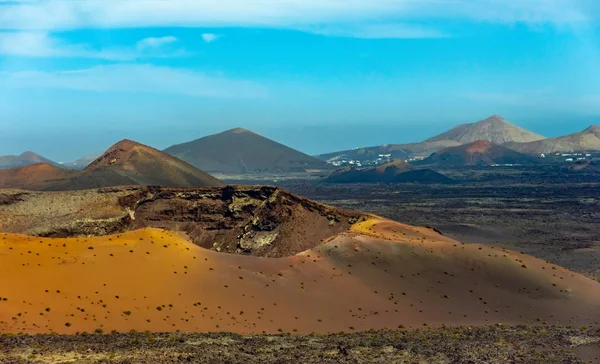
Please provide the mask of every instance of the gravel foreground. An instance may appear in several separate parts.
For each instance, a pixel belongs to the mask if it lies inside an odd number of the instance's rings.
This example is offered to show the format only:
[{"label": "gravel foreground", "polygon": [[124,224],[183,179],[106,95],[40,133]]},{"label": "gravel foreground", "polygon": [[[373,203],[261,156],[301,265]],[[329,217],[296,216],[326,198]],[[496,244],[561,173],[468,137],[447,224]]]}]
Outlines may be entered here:
[{"label": "gravel foreground", "polygon": [[600,363],[600,329],[563,327],[494,326],[473,328],[428,328],[417,330],[371,331],[358,333],[344,333],[323,335],[317,334],[303,336],[286,334],[274,335],[240,335],[228,333],[125,333],[62,335],[0,335],[0,363],[179,363],[183,362],[206,363],[403,363]]}]

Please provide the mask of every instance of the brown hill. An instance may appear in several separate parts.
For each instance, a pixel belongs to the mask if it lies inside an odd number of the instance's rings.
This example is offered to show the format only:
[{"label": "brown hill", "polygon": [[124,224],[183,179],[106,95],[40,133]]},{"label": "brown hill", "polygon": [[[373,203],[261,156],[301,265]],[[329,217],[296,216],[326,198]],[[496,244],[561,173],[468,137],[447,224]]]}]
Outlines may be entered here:
[{"label": "brown hill", "polygon": [[363,163],[379,159],[379,155],[389,155],[392,160],[404,160],[414,158],[424,158],[435,152],[448,147],[460,145],[457,141],[443,140],[441,141],[404,144],[389,144],[378,146],[348,150],[318,155],[315,157],[327,162],[333,162],[345,160],[352,160],[359,161]]},{"label": "brown hill", "polygon": [[420,169],[402,160],[390,162],[374,168],[362,168],[346,167],[332,173],[325,181],[329,183],[403,183],[407,182],[424,183],[453,183],[452,179],[430,169]]},{"label": "brown hill", "polygon": [[506,143],[505,146],[509,148],[523,153],[532,154],[545,154],[559,152],[575,152],[596,151],[600,151],[600,125],[593,125],[582,131],[575,133],[563,136],[525,143]]},{"label": "brown hill", "polygon": [[245,129],[237,128],[231,130],[167,148],[163,151],[185,161],[198,168],[210,173],[233,174],[288,172],[304,172],[308,170],[316,170],[331,169],[329,165],[317,159]]},{"label": "brown hill", "polygon": [[7,169],[25,166],[35,164],[42,163],[46,163],[56,165],[58,164],[54,162],[33,152],[27,151],[20,155],[16,156],[11,155],[5,156],[0,156],[0,169]]},{"label": "brown hill", "polygon": [[103,331],[200,332],[221,331],[243,333],[289,333],[332,332],[407,327],[507,324],[590,326],[600,321],[600,283],[538,259],[507,250],[476,245],[464,245],[424,228],[413,227],[378,218],[353,225],[351,230],[300,254],[283,258],[264,258],[220,253],[198,247],[176,233],[150,228],[109,236],[90,238],[43,238],[0,233],[0,285],[2,289],[0,305],[0,333],[66,333]]},{"label": "brown hill", "polygon": [[535,158],[515,151],[499,145],[494,144],[486,140],[481,140],[469,144],[447,148],[431,155],[431,156],[421,161],[413,163],[417,165],[457,166],[493,165],[500,164],[530,164],[538,162]]},{"label": "brown hill", "polygon": [[67,180],[80,174],[75,171],[63,169],[48,163],[40,163],[4,170],[0,170],[0,188],[43,189],[47,185],[60,181]]},{"label": "brown hill", "polygon": [[215,178],[179,159],[155,149],[130,140],[124,140],[110,147],[106,152],[91,163],[85,168],[84,172],[97,172],[106,170],[114,172],[121,176],[128,178],[141,185],[154,185],[178,187],[186,187],[219,186],[224,185]]},{"label": "brown hill", "polygon": [[222,186],[221,182],[209,175],[178,159],[147,146],[128,140],[124,140],[114,145],[82,171],[69,170],[60,168],[47,164],[42,164],[0,171],[0,188],[17,188],[33,190],[74,190],[124,185],[158,185],[180,187]]},{"label": "brown hill", "polygon": [[529,142],[544,139],[545,137],[531,132],[510,123],[498,115],[494,115],[478,122],[460,125],[446,132],[426,140],[425,142],[432,142],[446,140],[452,140],[462,144],[471,143],[480,140],[487,140],[497,144],[501,144],[509,142]]}]

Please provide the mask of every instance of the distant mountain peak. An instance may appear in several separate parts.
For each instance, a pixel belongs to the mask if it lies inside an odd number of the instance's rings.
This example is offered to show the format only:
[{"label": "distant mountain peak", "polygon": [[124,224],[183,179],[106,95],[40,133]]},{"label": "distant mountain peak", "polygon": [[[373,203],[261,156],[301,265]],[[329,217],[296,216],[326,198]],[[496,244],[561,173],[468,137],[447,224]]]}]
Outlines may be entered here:
[{"label": "distant mountain peak", "polygon": [[495,114],[493,115],[480,121],[474,123],[468,124],[466,125],[471,125],[475,126],[482,125],[490,125],[494,127],[505,128],[516,128],[521,129],[521,128],[512,123],[511,123],[499,115]]},{"label": "distant mountain peak", "polygon": [[110,146],[109,150],[114,149],[120,149],[127,150],[133,148],[131,147],[140,146],[144,146],[144,145],[135,141],[128,139],[124,139],[116,143],[111,147]]},{"label": "distant mountain peak", "polygon": [[118,163],[122,163],[130,158],[134,149],[145,149],[152,150],[154,149],[129,139],[123,139],[113,145],[86,167],[85,170],[88,171],[94,170],[98,168],[109,166]]},{"label": "distant mountain peak", "polygon": [[7,169],[40,163],[47,163],[57,165],[56,163],[38,154],[31,151],[27,151],[19,155],[14,155],[0,156],[0,169]]},{"label": "distant mountain peak", "polygon": [[286,146],[252,131],[241,128],[235,128],[216,134],[211,135],[185,143],[174,145],[163,151],[181,159],[200,169],[211,173],[234,174],[249,174],[293,172],[306,172],[312,170],[326,170],[332,168],[327,163]]},{"label": "distant mountain peak", "polygon": [[510,124],[508,121],[499,115],[497,114],[495,114],[491,116],[478,122],[478,123],[491,122],[501,122]]},{"label": "distant mountain peak", "polygon": [[237,133],[235,134],[244,133],[248,133],[257,134],[249,130],[244,128],[238,127],[226,131],[223,133]]},{"label": "distant mountain peak", "polygon": [[31,151],[26,151],[19,155],[19,157],[30,159],[28,158],[32,158],[41,157],[38,154]]},{"label": "distant mountain peak", "polygon": [[474,123],[462,124],[457,126],[446,132],[426,140],[426,142],[432,142],[446,140],[452,140],[464,144],[475,142],[479,140],[488,140],[496,144],[502,144],[508,142],[526,142],[546,139],[544,137],[514,125],[498,115],[493,115],[485,119]]},{"label": "distant mountain peak", "polygon": [[149,146],[128,139],[124,139],[113,145],[103,154],[88,165],[83,171],[87,173],[93,172],[102,173],[107,171],[129,180],[135,184],[175,186],[183,187],[198,186],[219,186],[223,184],[217,179],[174,157]]},{"label": "distant mountain peak", "polygon": [[85,170],[91,170],[116,164],[121,164],[127,162],[141,151],[158,159],[171,158],[171,157],[151,147],[129,139],[123,139],[110,147],[106,151],[87,166]]},{"label": "distant mountain peak", "polygon": [[584,130],[583,129],[583,133],[587,133],[597,135],[595,136],[600,137],[600,125],[592,125],[590,126]]}]

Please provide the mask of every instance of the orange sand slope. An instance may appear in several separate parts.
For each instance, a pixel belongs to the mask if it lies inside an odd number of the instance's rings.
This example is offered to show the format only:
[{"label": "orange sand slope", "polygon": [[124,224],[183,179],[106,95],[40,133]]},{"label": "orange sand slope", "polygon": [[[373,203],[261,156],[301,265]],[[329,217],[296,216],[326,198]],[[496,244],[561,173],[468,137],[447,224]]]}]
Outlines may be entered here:
[{"label": "orange sand slope", "polygon": [[475,245],[464,245],[423,228],[412,227],[381,219],[373,219],[356,225],[349,231],[312,250],[288,258],[266,258],[226,254],[206,250],[190,243],[175,233],[157,229],[146,229],[118,235],[85,239],[50,239],[0,233],[0,332],[49,332],[68,333],[119,330],[181,331],[286,332],[330,332],[430,325],[450,325],[504,323],[591,325],[600,322],[600,284],[561,268],[521,254]]}]

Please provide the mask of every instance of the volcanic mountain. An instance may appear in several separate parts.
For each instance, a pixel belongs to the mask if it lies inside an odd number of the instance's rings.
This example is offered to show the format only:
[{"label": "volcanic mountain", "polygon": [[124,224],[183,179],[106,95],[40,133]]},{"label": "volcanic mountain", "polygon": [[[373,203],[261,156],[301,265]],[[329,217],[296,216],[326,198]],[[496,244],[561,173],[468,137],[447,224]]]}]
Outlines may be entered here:
[{"label": "volcanic mountain", "polygon": [[83,172],[99,172],[105,170],[113,171],[119,175],[130,179],[140,185],[154,185],[178,187],[205,186],[219,186],[223,185],[219,180],[181,160],[155,149],[130,140],[123,140],[110,148],[103,154],[85,168]]},{"label": "volcanic mountain", "polygon": [[534,154],[544,154],[558,152],[573,152],[596,151],[600,151],[600,125],[593,125],[580,132],[558,137],[525,143],[506,143],[505,146],[509,148],[523,153]]},{"label": "volcanic mountain", "polygon": [[[409,226],[367,214],[353,214],[309,201],[274,188],[240,187],[181,189],[130,187],[88,191],[48,192],[0,191],[0,230],[14,232],[0,234],[0,333],[66,333],[103,331],[198,332],[223,331],[241,333],[318,333],[406,327],[417,328],[426,326],[547,325],[589,326],[600,321],[600,283],[536,258],[505,249],[458,242],[427,228]],[[15,234],[47,231],[54,225],[55,238]],[[193,236],[162,229],[161,224],[172,229],[185,227]],[[111,226],[117,230],[101,230]]]},{"label": "volcanic mountain", "polygon": [[158,185],[178,187],[222,186],[222,183],[213,177],[178,159],[150,147],[128,140],[123,140],[110,148],[82,171],[67,170],[47,164],[40,164],[0,171],[0,188],[17,188],[35,190],[74,190],[124,185]]},{"label": "volcanic mountain", "polygon": [[453,180],[439,173],[429,169],[420,169],[402,160],[396,160],[376,167],[359,169],[354,167],[346,167],[332,173],[325,181],[331,183],[403,183],[407,182],[424,183],[452,183]]},{"label": "volcanic mountain", "polygon": [[331,169],[329,165],[317,159],[245,129],[237,128],[217,134],[208,136],[189,142],[169,147],[163,151],[185,161],[198,168],[210,173],[233,174],[287,172],[304,172],[308,170],[316,170]]},{"label": "volcanic mountain", "polygon": [[486,140],[480,140],[469,144],[447,148],[433,154],[429,157],[421,161],[413,162],[417,165],[457,166],[493,165],[498,164],[528,164],[537,163],[536,159],[532,157],[493,143]]},{"label": "volcanic mountain", "polygon": [[497,144],[501,144],[509,142],[528,142],[546,139],[542,136],[531,132],[510,123],[498,115],[494,115],[478,122],[460,125],[446,132],[428,139],[424,142],[433,142],[447,140],[452,140],[462,144],[466,144],[481,140],[487,140]]},{"label": "volcanic mountain", "polygon": [[58,164],[54,162],[33,152],[28,151],[16,156],[12,155],[6,156],[0,156],[0,169],[7,169],[19,167],[29,165],[41,163],[46,163],[56,165]]}]

